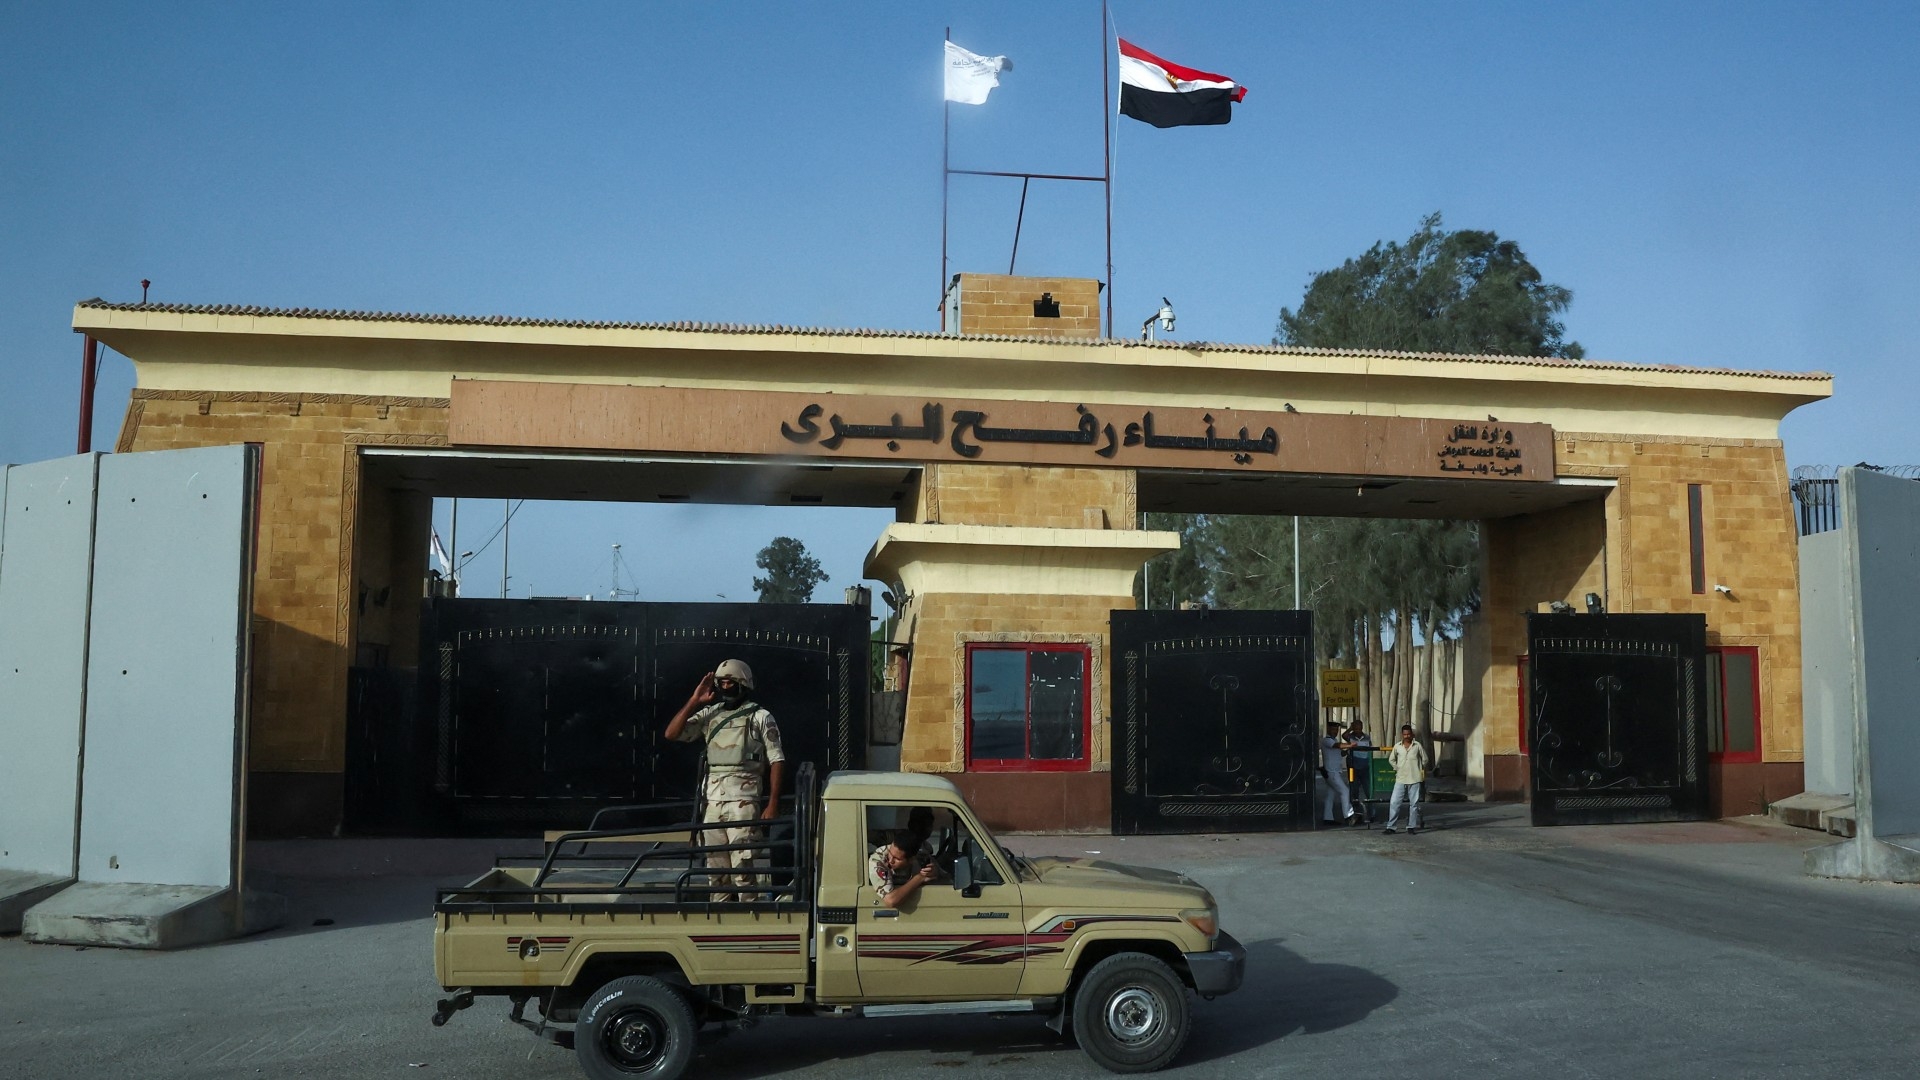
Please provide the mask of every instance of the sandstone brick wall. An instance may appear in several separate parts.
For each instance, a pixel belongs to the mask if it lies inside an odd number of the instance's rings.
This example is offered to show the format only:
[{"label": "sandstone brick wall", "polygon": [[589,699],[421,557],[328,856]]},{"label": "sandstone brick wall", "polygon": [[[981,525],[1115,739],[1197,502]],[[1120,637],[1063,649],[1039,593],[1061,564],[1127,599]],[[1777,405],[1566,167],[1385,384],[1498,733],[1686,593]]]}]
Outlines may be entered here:
[{"label": "sandstone brick wall", "polygon": [[1582,598],[1586,592],[1608,593],[1603,576],[1608,521],[1603,503],[1581,503],[1549,512],[1487,522],[1483,530],[1484,622],[1493,645],[1492,684],[1486,696],[1483,743],[1488,755],[1519,753],[1518,657],[1526,651],[1526,614],[1549,600],[1564,600],[1585,611]]},{"label": "sandstone brick wall", "polygon": [[353,593],[355,665],[413,668],[418,664],[421,595],[429,560],[425,545],[432,528],[432,496],[417,491],[399,491],[363,485],[360,492]]},{"label": "sandstone brick wall", "polygon": [[[1098,339],[1101,335],[1102,314],[1099,282],[1090,279],[1014,277],[1004,275],[960,274],[960,335],[1036,336]],[[1036,318],[1034,304],[1046,293],[1060,306],[1058,318]]]},{"label": "sandstone brick wall", "polygon": [[[443,399],[134,390],[117,449],[145,451],[252,442],[263,444],[259,538],[254,586],[253,690],[249,766],[253,771],[338,772],[344,768],[346,670],[353,659],[358,603],[353,586],[351,561],[360,520],[359,446],[389,444],[445,445],[447,402]],[[417,581],[390,581],[389,602],[417,606]]]},{"label": "sandstone brick wall", "polygon": [[1137,503],[1136,473],[1129,469],[972,464],[930,464],[925,467],[915,508],[915,520],[925,523],[1060,528],[1133,529]]},{"label": "sandstone brick wall", "polygon": [[[1581,607],[1585,591],[1602,592],[1611,611],[1646,613],[1699,612],[1707,617],[1709,645],[1757,646],[1761,671],[1760,719],[1763,762],[1799,762],[1803,756],[1797,544],[1783,447],[1772,440],[1687,440],[1563,432],[1556,434],[1557,471],[1560,476],[1611,477],[1619,485],[1601,508],[1590,505],[1487,523],[1487,613],[1493,645],[1485,692],[1488,755],[1518,753],[1518,657],[1526,648],[1523,612],[1556,598]],[[1692,593],[1687,485],[1702,485],[1706,591]],[[1731,596],[1713,591],[1716,583],[1729,585]]]}]

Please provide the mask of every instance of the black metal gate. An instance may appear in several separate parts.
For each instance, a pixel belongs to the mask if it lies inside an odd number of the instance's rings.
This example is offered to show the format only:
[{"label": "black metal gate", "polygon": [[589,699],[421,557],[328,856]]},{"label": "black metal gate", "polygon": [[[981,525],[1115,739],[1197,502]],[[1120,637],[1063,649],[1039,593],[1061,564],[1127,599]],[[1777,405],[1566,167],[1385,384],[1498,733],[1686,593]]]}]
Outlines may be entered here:
[{"label": "black metal gate", "polygon": [[1311,829],[1316,738],[1312,614],[1304,611],[1207,611],[1113,611],[1112,794],[1113,830],[1119,834]]},{"label": "black metal gate", "polygon": [[1528,615],[1529,658],[1527,731],[1532,775],[1531,809],[1533,825],[1552,825],[1691,820],[1708,818],[1706,755],[1708,751],[1705,618],[1696,614]]},{"label": "black metal gate", "polygon": [[[868,669],[868,611],[848,605],[692,604],[537,600],[430,599],[424,602],[418,690],[406,709],[389,702],[378,711],[380,725],[407,724],[413,737],[357,740],[372,753],[350,756],[348,824],[359,831],[504,834],[553,827],[581,827],[601,805],[692,798],[698,764],[698,745],[666,743],[660,733],[704,673],[729,656],[743,659],[754,669],[757,699],[773,712],[781,729],[790,775],[806,760],[822,773],[864,764]],[[384,806],[352,796],[384,792]],[[370,725],[350,718],[353,731]],[[398,788],[414,797],[394,800]]]}]

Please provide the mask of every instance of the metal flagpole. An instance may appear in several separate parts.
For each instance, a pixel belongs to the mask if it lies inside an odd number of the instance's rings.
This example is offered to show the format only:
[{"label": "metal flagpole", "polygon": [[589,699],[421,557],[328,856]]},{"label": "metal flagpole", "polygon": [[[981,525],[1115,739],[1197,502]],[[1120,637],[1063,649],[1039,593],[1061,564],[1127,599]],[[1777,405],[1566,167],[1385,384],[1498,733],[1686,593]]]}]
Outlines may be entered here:
[{"label": "metal flagpole", "polygon": [[[950,167],[950,112],[951,102],[947,99],[944,84],[946,66],[948,62],[943,45],[942,65],[943,83],[942,226],[941,269],[940,275],[941,319],[941,332],[958,332],[958,327],[949,328],[945,324],[946,312],[945,295],[948,288],[948,242]],[[944,42],[950,42],[951,31],[950,26],[945,29]]]},{"label": "metal flagpole", "polygon": [[1294,515],[1293,522],[1293,577],[1294,609],[1302,610],[1301,589],[1300,540],[1300,520],[1298,515]]},{"label": "metal flagpole", "polygon": [[1024,208],[1031,178],[1024,178],[1021,195],[1009,265],[1008,275],[1012,277],[1017,259],[1017,252],[1024,215]]},{"label": "metal flagpole", "polygon": [[1113,317],[1114,298],[1112,235],[1112,140],[1113,118],[1111,111],[1109,69],[1109,51],[1107,43],[1107,34],[1109,19],[1108,0],[1103,0],[1101,38],[1103,81],[1103,185],[1105,192],[1106,236],[1107,320],[1107,338],[1115,337]]},{"label": "metal flagpole", "polygon": [[451,525],[450,532],[452,548],[451,553],[451,563],[449,574],[452,579],[452,588],[457,596],[459,572],[461,568],[460,559],[460,548],[458,544],[457,534],[459,501],[458,497],[453,497],[451,508]]}]

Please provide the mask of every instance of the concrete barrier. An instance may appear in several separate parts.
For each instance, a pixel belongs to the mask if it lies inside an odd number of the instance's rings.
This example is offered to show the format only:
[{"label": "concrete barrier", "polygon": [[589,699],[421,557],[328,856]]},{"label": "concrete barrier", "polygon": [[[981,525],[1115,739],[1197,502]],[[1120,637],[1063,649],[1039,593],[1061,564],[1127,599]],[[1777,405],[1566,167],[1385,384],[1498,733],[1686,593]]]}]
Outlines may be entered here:
[{"label": "concrete barrier", "polygon": [[76,885],[25,910],[21,932],[31,941],[169,948],[232,936],[275,923],[285,903],[268,896],[249,897],[243,881],[243,782],[255,488],[258,451],[246,445],[106,456],[97,469],[86,652]]},{"label": "concrete barrier", "polygon": [[0,469],[0,805],[0,934],[20,931],[23,912],[77,879],[79,781],[81,768],[97,455],[81,455]]}]

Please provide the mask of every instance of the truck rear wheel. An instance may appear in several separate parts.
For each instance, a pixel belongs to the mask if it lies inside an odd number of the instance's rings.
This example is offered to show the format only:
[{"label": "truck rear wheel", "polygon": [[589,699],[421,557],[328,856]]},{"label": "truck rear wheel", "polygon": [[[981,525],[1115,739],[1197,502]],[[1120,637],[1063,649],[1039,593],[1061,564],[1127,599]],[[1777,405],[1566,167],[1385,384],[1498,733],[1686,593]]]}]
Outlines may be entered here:
[{"label": "truck rear wheel", "polygon": [[1185,985],[1165,962],[1143,953],[1120,953],[1099,962],[1087,973],[1074,995],[1072,1020],[1075,1039],[1093,1061],[1109,1071],[1126,1073],[1156,1071],[1172,1062],[1183,1047],[1190,1033],[1188,1000]]},{"label": "truck rear wheel", "polygon": [[694,1056],[697,1026],[690,1003],[680,992],[659,980],[644,975],[614,979],[592,995],[581,1009],[575,1035],[575,1050],[584,1072],[594,1080],[622,1080],[636,1076],[656,1080],[678,1080],[687,1070]]}]

